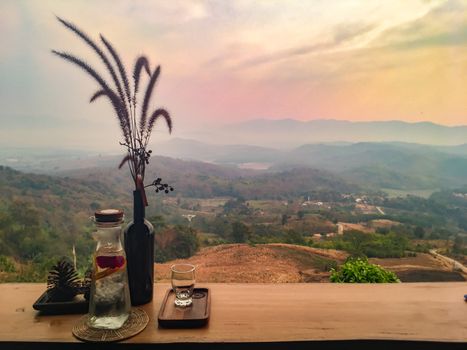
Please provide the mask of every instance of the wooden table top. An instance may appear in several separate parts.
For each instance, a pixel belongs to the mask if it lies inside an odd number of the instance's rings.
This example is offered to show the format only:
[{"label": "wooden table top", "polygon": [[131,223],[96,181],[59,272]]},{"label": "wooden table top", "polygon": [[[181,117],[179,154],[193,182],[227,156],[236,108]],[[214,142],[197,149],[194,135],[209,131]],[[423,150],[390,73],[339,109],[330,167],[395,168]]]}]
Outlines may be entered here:
[{"label": "wooden table top", "polygon": [[[211,318],[207,328],[186,330],[162,329],[157,328],[157,315],[168,284],[155,284],[155,301],[142,307],[149,314],[150,322],[146,329],[138,335],[123,342],[137,344],[174,343],[241,343],[326,341],[341,340],[400,340],[460,343],[467,343],[467,304],[462,296],[467,293],[467,282],[454,283],[354,284],[203,284],[199,286],[210,288],[212,295]],[[44,290],[45,284],[18,284],[0,284],[0,343],[20,342],[37,343],[46,342],[73,343],[80,342],[72,336],[71,329],[81,315],[40,316],[31,306]]]}]

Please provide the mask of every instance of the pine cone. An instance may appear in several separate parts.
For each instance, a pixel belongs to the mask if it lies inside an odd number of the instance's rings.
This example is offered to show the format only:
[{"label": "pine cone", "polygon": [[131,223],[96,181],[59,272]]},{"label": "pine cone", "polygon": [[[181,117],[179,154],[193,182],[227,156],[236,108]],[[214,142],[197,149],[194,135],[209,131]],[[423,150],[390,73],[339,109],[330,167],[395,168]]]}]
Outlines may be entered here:
[{"label": "pine cone", "polygon": [[51,301],[68,301],[78,294],[80,284],[78,275],[72,263],[66,258],[61,258],[52,268],[49,272],[47,280],[47,292]]}]

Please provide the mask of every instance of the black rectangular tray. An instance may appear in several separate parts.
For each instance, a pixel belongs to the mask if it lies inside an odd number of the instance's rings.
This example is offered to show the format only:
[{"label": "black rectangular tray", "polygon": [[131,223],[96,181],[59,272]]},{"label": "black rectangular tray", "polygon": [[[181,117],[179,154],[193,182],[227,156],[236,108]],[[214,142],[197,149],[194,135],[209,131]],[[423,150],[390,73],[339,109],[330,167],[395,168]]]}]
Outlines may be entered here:
[{"label": "black rectangular tray", "polygon": [[34,309],[39,311],[43,314],[57,315],[62,314],[84,314],[88,312],[89,302],[81,295],[76,296],[73,300],[64,302],[51,302],[46,290],[36,301],[33,305]]},{"label": "black rectangular tray", "polygon": [[172,289],[168,290],[163,301],[159,312],[158,319],[159,326],[163,328],[197,328],[205,326],[209,321],[210,314],[211,296],[209,288],[195,288],[193,294],[193,301],[192,305],[184,308],[174,306],[175,294]]}]

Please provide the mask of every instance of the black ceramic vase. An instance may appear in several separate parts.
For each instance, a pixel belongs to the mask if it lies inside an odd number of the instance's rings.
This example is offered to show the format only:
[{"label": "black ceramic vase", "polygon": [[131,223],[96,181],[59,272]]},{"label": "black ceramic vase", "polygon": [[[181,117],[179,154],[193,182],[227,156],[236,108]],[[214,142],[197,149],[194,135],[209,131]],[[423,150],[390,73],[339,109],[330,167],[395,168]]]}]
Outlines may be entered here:
[{"label": "black ceramic vase", "polygon": [[124,232],[124,243],[127,260],[127,267],[131,302],[132,306],[145,304],[152,301],[153,295],[154,273],[154,230],[152,225],[149,221],[145,220],[145,207],[143,203],[142,194],[140,190],[133,191],[134,199],[134,210],[133,221],[129,223]]}]

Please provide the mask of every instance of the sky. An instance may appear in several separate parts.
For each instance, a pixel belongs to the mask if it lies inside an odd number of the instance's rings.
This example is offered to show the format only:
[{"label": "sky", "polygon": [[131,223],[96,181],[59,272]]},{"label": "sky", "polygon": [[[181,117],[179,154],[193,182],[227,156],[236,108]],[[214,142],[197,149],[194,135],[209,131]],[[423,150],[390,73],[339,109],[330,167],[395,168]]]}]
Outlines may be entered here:
[{"label": "sky", "polygon": [[[340,0],[310,0],[204,1],[186,0],[156,1],[152,0],[42,1],[0,0],[0,145],[82,148],[112,148],[118,145],[120,135],[117,122],[111,108],[104,100],[89,104],[89,99],[96,90],[96,85],[84,72],[52,55],[50,49],[70,52],[84,59],[104,75],[105,69],[89,48],[56,20],[55,14],[77,25],[98,42],[100,32],[114,45],[131,72],[136,57],[144,53],[150,60],[151,68],[162,65],[151,108],[165,107],[174,119],[174,136],[182,136],[191,130],[261,118],[309,120],[320,119],[338,119],[355,121],[401,120],[410,122],[427,121],[447,125],[467,125],[467,0]],[[168,132],[164,125],[159,125],[153,137],[165,139]]]}]

